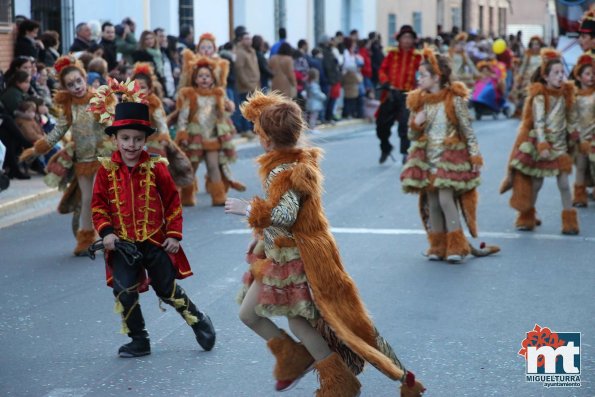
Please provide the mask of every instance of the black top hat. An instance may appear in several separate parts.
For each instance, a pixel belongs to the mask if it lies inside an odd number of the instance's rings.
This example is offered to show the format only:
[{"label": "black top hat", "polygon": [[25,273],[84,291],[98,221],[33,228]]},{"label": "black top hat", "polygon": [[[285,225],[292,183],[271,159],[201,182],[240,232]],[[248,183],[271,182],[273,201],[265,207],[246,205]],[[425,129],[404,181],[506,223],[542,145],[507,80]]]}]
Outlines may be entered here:
[{"label": "black top hat", "polygon": [[593,36],[595,36],[595,19],[591,18],[585,18],[581,23],[581,24],[579,28],[579,33],[584,33],[589,34]]},{"label": "black top hat", "polygon": [[130,129],[144,131],[147,136],[155,132],[155,129],[151,127],[149,115],[149,107],[143,103],[127,102],[117,103],[115,110],[115,118],[111,126],[105,128],[105,134],[112,135],[121,129]]},{"label": "black top hat", "polygon": [[401,26],[400,30],[396,36],[396,39],[399,40],[402,35],[405,34],[409,33],[409,34],[413,35],[414,39],[417,39],[417,35],[412,26],[410,25],[405,25]]}]

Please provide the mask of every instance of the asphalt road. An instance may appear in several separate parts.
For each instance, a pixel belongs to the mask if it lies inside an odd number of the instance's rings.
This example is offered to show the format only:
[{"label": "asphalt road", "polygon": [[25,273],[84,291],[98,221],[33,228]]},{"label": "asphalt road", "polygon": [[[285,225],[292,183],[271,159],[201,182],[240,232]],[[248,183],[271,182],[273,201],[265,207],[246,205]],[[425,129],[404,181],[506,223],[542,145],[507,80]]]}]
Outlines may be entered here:
[{"label": "asphalt road", "polygon": [[[417,212],[417,197],[402,194],[399,182],[400,164],[377,165],[378,145],[372,127],[311,137],[327,151],[323,166],[326,179],[325,206],[345,263],[380,331],[394,346],[401,360],[426,384],[428,396],[595,396],[594,298],[595,203],[580,211],[581,235],[573,238],[560,235],[561,205],[554,179],[546,181],[537,207],[544,224],[535,233],[518,233],[513,229],[514,213],[497,191],[518,121],[488,119],[474,124],[485,160],[478,216],[481,240],[500,245],[503,251],[494,257],[468,260],[462,265],[429,262],[421,255],[427,245]],[[200,308],[210,314],[218,333],[217,345],[212,352],[202,352],[185,322],[171,309],[161,313],[153,291],[142,295],[142,305],[152,343],[152,355],[138,359],[118,359],[117,348],[128,339],[119,333],[119,316],[113,312],[113,296],[104,283],[103,259],[73,258],[70,253],[74,246],[69,217],[53,213],[0,230],[0,396],[85,397],[122,396],[273,396],[272,358],[264,343],[238,320],[235,299],[245,267],[243,257],[249,238],[241,218],[224,215],[222,208],[211,208],[209,197],[200,192],[198,207],[184,210],[185,236],[183,244],[196,275],[180,282]],[[517,354],[525,335],[536,324],[561,332],[582,332],[581,359],[582,388],[548,388],[525,380],[525,360]],[[243,148],[233,172],[248,185],[248,191],[237,196],[248,198],[261,192],[253,160],[260,152],[259,148]],[[359,378],[363,385],[362,396],[396,396],[398,387],[370,366]],[[311,396],[317,385],[316,377],[309,373],[287,396]]]}]

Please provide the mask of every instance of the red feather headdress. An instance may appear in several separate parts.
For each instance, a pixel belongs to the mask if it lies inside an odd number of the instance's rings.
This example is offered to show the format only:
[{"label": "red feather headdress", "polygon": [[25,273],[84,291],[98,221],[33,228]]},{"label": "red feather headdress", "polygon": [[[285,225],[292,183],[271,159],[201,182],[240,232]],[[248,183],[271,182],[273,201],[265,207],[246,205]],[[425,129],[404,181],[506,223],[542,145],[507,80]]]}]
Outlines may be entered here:
[{"label": "red feather headdress", "polygon": [[573,69],[572,74],[572,76],[576,79],[578,79],[583,67],[589,65],[594,66],[595,62],[595,58],[590,54],[586,53],[581,55],[578,59],[576,64]]},{"label": "red feather headdress", "polygon": [[55,71],[57,72],[60,79],[61,80],[63,76],[62,75],[63,70],[67,67],[71,66],[77,68],[81,72],[82,76],[87,76],[84,68],[80,61],[78,61],[73,55],[69,54],[60,57],[55,61],[54,66]]},{"label": "red feather headdress", "polygon": [[542,76],[543,75],[545,75],[545,71],[546,65],[548,61],[555,60],[561,60],[561,53],[551,48],[543,48],[540,53],[541,61],[541,67],[540,67]]}]

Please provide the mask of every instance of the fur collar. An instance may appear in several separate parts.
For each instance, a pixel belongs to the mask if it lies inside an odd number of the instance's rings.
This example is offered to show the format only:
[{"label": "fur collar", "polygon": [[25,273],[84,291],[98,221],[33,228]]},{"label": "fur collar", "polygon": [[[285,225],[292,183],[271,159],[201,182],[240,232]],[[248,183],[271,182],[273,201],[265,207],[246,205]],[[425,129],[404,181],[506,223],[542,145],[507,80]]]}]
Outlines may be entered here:
[{"label": "fur collar", "polygon": [[466,99],[469,94],[468,88],[461,82],[454,82],[436,93],[429,93],[421,89],[417,89],[408,94],[407,99],[407,106],[411,111],[416,112],[421,110],[424,104],[434,104],[444,102],[448,120],[454,125],[458,125],[458,121],[454,106],[454,97],[460,97]]},{"label": "fur collar", "polygon": [[198,96],[215,96],[216,100],[216,106],[218,114],[218,118],[222,117],[225,113],[225,100],[226,102],[225,90],[221,87],[216,87],[209,89],[203,89],[195,87],[182,87],[178,93],[177,108],[181,109],[183,99],[188,100],[190,109],[189,120],[193,119],[199,110],[198,107]]},{"label": "fur collar", "polygon": [[467,98],[469,94],[469,91],[463,83],[459,82],[455,82],[435,93],[429,93],[421,89],[417,89],[409,93],[407,97],[407,107],[413,111],[419,111],[425,103],[434,104],[445,101],[450,96],[458,96],[463,98]]},{"label": "fur collar", "polygon": [[589,88],[581,89],[577,89],[576,94],[578,96],[590,96],[594,94],[595,92],[595,87],[591,87]]},{"label": "fur collar", "polygon": [[259,173],[263,181],[267,178],[270,172],[276,167],[282,164],[296,163],[301,164],[308,164],[317,166],[318,162],[318,159],[322,157],[323,150],[319,148],[290,148],[288,149],[279,149],[268,152],[258,157],[257,162],[260,166]]},{"label": "fur collar", "polygon": [[149,110],[151,115],[158,109],[162,107],[162,103],[158,96],[156,94],[152,93],[145,98],[149,107]]},{"label": "fur collar", "polygon": [[53,99],[56,104],[64,107],[74,105],[81,105],[88,104],[90,100],[94,95],[92,91],[88,89],[86,94],[83,97],[79,98],[72,96],[68,91],[64,90],[60,90],[56,91]]},{"label": "fur collar", "polygon": [[225,95],[224,89],[220,87],[214,87],[209,89],[205,89],[196,87],[183,87],[179,92],[179,96],[191,98],[198,96],[212,96],[221,97]]},{"label": "fur collar", "polygon": [[548,87],[544,84],[539,82],[534,82],[529,87],[529,97],[532,98],[538,95],[543,95],[546,99],[546,103],[549,96],[557,97],[564,96],[566,103],[566,107],[569,108],[573,105],[576,88],[572,82],[566,82],[558,89]]},{"label": "fur collar", "polygon": [[68,91],[64,90],[60,90],[56,92],[53,99],[55,104],[60,107],[69,125],[72,123],[72,105],[87,105],[91,99],[95,94],[89,88],[86,93],[83,97],[79,98],[72,96]]},{"label": "fur collar", "polygon": [[526,49],[524,55],[529,57],[536,56],[540,56],[540,50],[539,50],[536,52],[530,49]]}]

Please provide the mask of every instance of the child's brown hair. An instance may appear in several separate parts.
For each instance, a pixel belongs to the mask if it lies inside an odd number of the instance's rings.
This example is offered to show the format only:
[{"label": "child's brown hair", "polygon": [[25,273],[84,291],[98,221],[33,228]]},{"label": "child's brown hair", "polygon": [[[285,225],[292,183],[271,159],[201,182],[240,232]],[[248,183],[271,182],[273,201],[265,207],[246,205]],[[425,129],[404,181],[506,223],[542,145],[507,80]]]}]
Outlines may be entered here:
[{"label": "child's brown hair", "polygon": [[[443,88],[451,82],[451,78],[452,70],[448,58],[442,55],[436,54],[435,56],[436,64],[434,64],[429,60],[425,59],[420,65],[425,67],[432,76],[440,75],[440,79],[439,83],[441,88]],[[435,70],[437,66],[438,70]]]},{"label": "child's brown hair", "polygon": [[319,71],[315,68],[310,68],[308,71],[308,81],[311,82],[318,82],[319,80]]},{"label": "child's brown hair", "polygon": [[108,70],[108,66],[107,61],[106,61],[102,58],[94,58],[89,62],[87,70],[89,72],[95,72],[99,74],[103,77],[105,78],[107,75]]},{"label": "child's brown hair", "polygon": [[37,111],[37,105],[34,101],[28,100],[23,100],[18,106],[17,110],[24,112],[31,110]]},{"label": "child's brown hair", "polygon": [[538,82],[544,84],[546,84],[545,76],[549,75],[554,65],[560,64],[563,65],[562,60],[557,58],[555,59],[550,59],[546,61],[544,66],[536,69],[531,76],[531,82],[533,83]]},{"label": "child's brown hair", "polygon": [[277,147],[292,147],[297,144],[303,131],[307,128],[306,124],[302,116],[302,112],[299,106],[294,101],[287,101],[282,103],[274,104],[263,109],[259,117],[259,121],[258,125],[260,130],[256,132],[265,136]]}]

